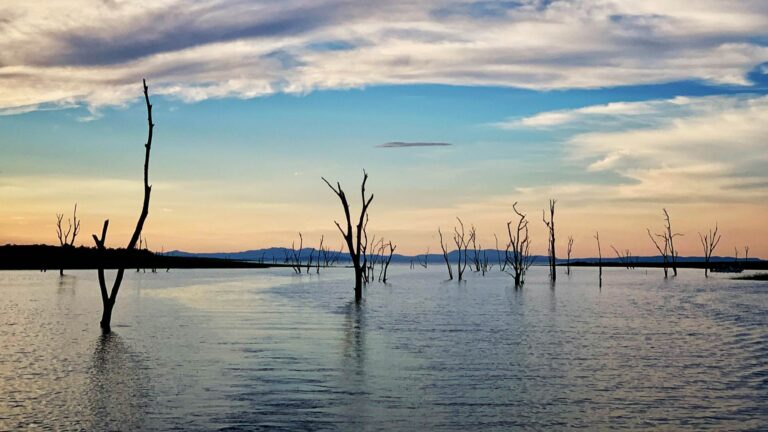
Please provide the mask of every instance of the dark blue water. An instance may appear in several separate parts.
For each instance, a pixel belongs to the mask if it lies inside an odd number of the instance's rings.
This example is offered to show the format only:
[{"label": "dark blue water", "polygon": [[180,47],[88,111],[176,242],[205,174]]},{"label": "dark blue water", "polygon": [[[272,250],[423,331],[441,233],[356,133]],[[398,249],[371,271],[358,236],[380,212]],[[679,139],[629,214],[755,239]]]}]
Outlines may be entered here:
[{"label": "dark blue water", "polygon": [[349,269],[334,269],[318,275],[293,276],[285,270],[180,270],[157,274],[129,273],[119,296],[110,337],[101,336],[98,326],[101,306],[95,272],[72,272],[63,278],[52,272],[0,272],[0,429],[103,430],[511,430],[619,429],[696,430],[768,430],[768,283],[729,280],[720,275],[706,280],[700,271],[683,270],[677,279],[664,280],[660,271],[605,269],[603,288],[599,290],[594,269],[575,269],[570,277],[562,274],[553,289],[546,280],[546,268],[533,268],[524,290],[514,290],[509,276],[495,271],[485,278],[474,274],[465,283],[445,282],[442,267],[426,269],[394,268],[390,285],[372,284],[366,290],[364,304],[353,305]]}]

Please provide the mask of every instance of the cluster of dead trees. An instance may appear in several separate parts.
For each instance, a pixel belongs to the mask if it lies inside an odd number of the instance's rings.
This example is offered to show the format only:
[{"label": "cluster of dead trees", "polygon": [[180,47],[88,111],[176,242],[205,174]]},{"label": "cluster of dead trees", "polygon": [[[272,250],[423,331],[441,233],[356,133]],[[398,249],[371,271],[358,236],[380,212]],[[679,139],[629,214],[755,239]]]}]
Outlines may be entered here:
[{"label": "cluster of dead trees", "polygon": [[[355,275],[354,293],[356,302],[361,301],[363,286],[375,280],[386,283],[388,270],[396,248],[392,242],[374,236],[369,240],[367,229],[369,218],[368,210],[375,196],[366,194],[368,175],[364,170],[360,191],[361,203],[359,214],[352,215],[349,201],[339,182],[335,186],[323,177],[322,179],[340,200],[345,216],[344,225],[335,222],[343,238]],[[449,240],[444,238],[442,230],[438,228],[441,250],[450,279],[465,280],[466,269],[484,275],[494,267],[478,240],[476,228],[471,224],[468,230],[461,219],[457,217],[458,225],[454,226],[451,238],[456,253],[455,271],[449,255]],[[507,242],[502,256],[496,234],[496,264],[499,270],[513,276],[515,287],[522,287],[528,270],[533,263],[528,217],[514,203],[512,207],[516,217],[507,222]],[[144,145],[145,151],[143,176],[144,196],[141,211],[133,233],[125,250],[130,251],[147,247],[145,236],[142,240],[142,231],[149,213],[151,186],[149,182],[149,166],[154,127],[148,87],[144,79],[143,93],[147,114],[147,138]],[[299,233],[299,248],[292,244],[291,251],[286,251],[285,260],[297,274],[314,269],[318,274],[321,267],[330,267],[339,260],[344,246],[337,251],[326,248],[322,236],[319,249],[312,249],[306,260],[303,256],[303,235]],[[660,232],[653,233],[647,228],[647,234],[662,257],[665,278],[670,267],[676,276],[678,255],[674,240],[682,234],[673,231],[669,213],[663,208],[664,226]],[[99,263],[98,274],[103,310],[100,326],[105,333],[110,331],[112,313],[126,268],[119,268],[110,289],[105,278],[104,264]],[[555,282],[557,275],[555,216],[556,199],[549,200],[549,211],[542,210],[542,219],[548,231],[547,250],[550,281]],[[62,247],[73,247],[80,230],[80,221],[77,216],[77,203],[71,219],[67,219],[67,229],[64,228],[64,214],[57,214],[57,236]],[[721,238],[716,226],[705,235],[699,234],[706,262],[705,275],[708,275],[710,260]],[[92,235],[98,251],[105,251],[109,221],[105,219],[100,236]],[[619,259],[628,268],[634,268],[633,256],[629,250],[622,252],[611,246]],[[600,286],[602,284],[602,254],[599,233],[594,236],[597,242]],[[568,238],[566,272],[570,274],[573,237]],[[423,262],[418,263],[426,269],[429,253],[428,249]],[[749,248],[745,246],[745,259],[748,259]]]},{"label": "cluster of dead trees", "polygon": [[[308,275],[313,269],[317,275],[320,273],[320,269],[334,266],[338,261],[341,255],[343,247],[335,251],[331,249],[324,244],[324,236],[321,236],[319,247],[318,249],[309,249],[309,253],[306,258],[302,256],[304,251],[303,242],[303,236],[301,232],[299,234],[299,247],[296,249],[295,241],[291,246],[291,250],[285,249],[285,254],[284,263],[290,265],[296,274],[302,274],[305,270]],[[263,256],[261,261],[263,262]]]},{"label": "cluster of dead trees", "polygon": [[[455,270],[450,258],[449,245],[442,232],[442,228],[438,228],[438,233],[443,259],[446,265],[449,280],[454,279],[454,273],[459,281],[465,280],[465,272],[468,266],[471,271],[484,275],[494,267],[489,258],[487,253],[478,242],[476,229],[473,224],[467,231],[462,220],[457,217],[458,225],[453,228],[452,238],[455,249]],[[504,250],[503,257],[499,245],[498,237],[494,234],[496,245],[496,264],[499,270],[511,275],[514,279],[515,287],[520,287],[524,284],[526,272],[533,263],[534,257],[530,251],[532,242],[529,233],[529,221],[526,215],[517,209],[517,202],[512,205],[517,218],[507,222],[507,230],[508,240]],[[556,277],[555,232],[554,228],[555,200],[550,200],[550,213],[549,220],[544,216],[544,222],[549,231],[549,253],[550,277],[553,282]],[[569,259],[572,245],[572,238],[569,244]]]},{"label": "cluster of dead trees", "polygon": [[[362,290],[364,285],[375,280],[386,283],[388,278],[387,274],[396,246],[390,241],[385,241],[382,237],[377,241],[374,235],[369,241],[367,228],[369,220],[368,210],[375,195],[367,196],[366,191],[366,185],[369,175],[363,170],[363,179],[361,185],[361,207],[359,215],[353,219],[349,202],[345,192],[338,181],[335,186],[323,177],[322,179],[339,199],[345,214],[345,228],[338,221],[334,221],[346,244],[355,274],[355,281],[354,290],[356,303],[362,300]],[[353,221],[356,222],[353,229]],[[378,265],[378,274],[376,269]]]}]

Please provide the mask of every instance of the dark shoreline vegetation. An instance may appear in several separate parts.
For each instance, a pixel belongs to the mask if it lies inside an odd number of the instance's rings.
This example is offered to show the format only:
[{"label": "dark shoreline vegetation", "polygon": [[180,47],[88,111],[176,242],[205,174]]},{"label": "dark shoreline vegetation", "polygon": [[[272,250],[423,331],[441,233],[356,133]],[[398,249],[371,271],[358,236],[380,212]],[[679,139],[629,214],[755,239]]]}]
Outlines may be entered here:
[{"label": "dark shoreline vegetation", "polygon": [[[77,270],[96,269],[103,265],[104,269],[133,268],[165,270],[170,269],[218,269],[267,268],[275,267],[286,268],[293,268],[295,263],[285,262],[285,252],[291,250],[286,248],[272,248],[261,251],[254,251],[234,253],[197,254],[174,251],[163,254],[157,254],[144,249],[108,249],[102,252],[95,248],[85,247],[64,247],[48,245],[2,245],[0,249],[0,270]],[[709,265],[710,270],[768,270],[768,261],[756,259],[734,262],[733,258],[723,257],[713,258]],[[627,264],[615,259],[603,259],[601,264],[595,258],[575,259],[570,262],[570,267],[603,267],[626,268]],[[392,263],[407,264],[413,261],[438,265],[443,258],[439,255],[422,255],[410,256],[397,254],[393,256]],[[631,263],[631,268],[664,268],[664,263],[660,257],[640,257]],[[707,265],[704,260],[693,257],[679,258],[678,268],[704,269]],[[302,249],[302,268],[307,266],[306,258],[317,252],[311,248]],[[321,265],[321,268],[350,266],[348,258],[343,257],[333,265]],[[736,279],[765,280],[768,274],[760,274],[736,278]],[[546,256],[535,256],[533,265],[548,265]],[[563,268],[568,265],[565,261],[558,259],[557,266]],[[459,253],[453,250],[448,256],[452,258]],[[485,251],[493,254],[497,251]],[[316,263],[309,265],[315,267]]]},{"label": "dark shoreline vegetation", "polygon": [[284,264],[273,264],[212,258],[192,257],[184,257],[160,255],[145,250],[107,249],[102,251],[95,248],[82,247],[61,247],[46,245],[6,245],[0,247],[0,270],[91,270],[100,268],[107,269],[131,268],[164,271],[168,269],[203,269],[289,267]]}]

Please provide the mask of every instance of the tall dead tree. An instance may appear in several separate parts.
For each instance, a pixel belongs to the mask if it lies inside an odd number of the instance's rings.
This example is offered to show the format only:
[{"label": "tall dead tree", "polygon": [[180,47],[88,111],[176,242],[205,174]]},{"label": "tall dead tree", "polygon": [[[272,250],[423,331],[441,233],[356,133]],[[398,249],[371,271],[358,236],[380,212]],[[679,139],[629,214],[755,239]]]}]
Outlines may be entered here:
[{"label": "tall dead tree", "polygon": [[[65,232],[63,228],[63,221],[64,213],[56,213],[57,221],[57,235],[61,248],[70,248],[74,247],[75,240],[80,231],[80,221],[76,215],[77,209],[77,204],[75,202],[72,219],[67,219],[68,226]],[[64,276],[64,269],[60,267],[60,275]]]},{"label": "tall dead tree", "polygon": [[[147,112],[148,134],[145,148],[144,173],[143,177],[144,187],[144,198],[141,212],[134,231],[126,248],[127,251],[133,251],[139,241],[149,210],[151,187],[149,183],[149,165],[154,125],[152,118],[152,106],[150,102],[146,80],[143,80],[143,91]],[[98,276],[103,306],[103,312],[100,325],[103,332],[108,334],[111,330],[111,321],[112,313],[125,271],[124,267],[118,268],[117,273],[110,292],[108,294],[103,261],[100,261],[98,271]],[[109,220],[105,220],[100,237],[92,235],[97,247],[101,252],[106,252],[106,242]]]},{"label": "tall dead tree", "polygon": [[[364,276],[366,270],[365,251],[363,244],[363,238],[365,238],[367,248],[367,234],[364,229],[367,227],[368,213],[368,209],[374,197],[372,193],[370,197],[366,197],[365,187],[368,177],[367,173],[363,170],[364,176],[361,185],[361,195],[362,205],[361,210],[353,233],[353,229],[349,203],[343,190],[338,181],[336,187],[332,186],[324,177],[323,180],[338,197],[341,203],[345,213],[346,225],[346,230],[342,228],[338,222],[334,221],[345,240],[354,269],[355,275],[355,284],[354,289],[356,302],[360,302],[362,298],[362,291]],[[363,261],[361,261],[361,253],[363,256]]]},{"label": "tall dead tree", "polygon": [[555,224],[554,220],[556,199],[549,199],[549,219],[547,221],[546,212],[542,210],[542,219],[548,229],[549,236],[548,243],[548,252],[549,272],[550,280],[554,282],[556,279],[556,259],[555,236]]},{"label": "tall dead tree", "polygon": [[568,236],[567,253],[567,263],[566,272],[569,276],[571,271],[570,266],[572,251],[574,240],[572,236]]},{"label": "tall dead tree", "polygon": [[708,273],[710,266],[710,260],[713,253],[715,249],[720,242],[721,236],[718,232],[718,228],[717,223],[713,231],[711,228],[708,233],[705,235],[698,233],[703,250],[704,254],[705,264],[705,277],[708,277]]},{"label": "tall dead tree", "polygon": [[744,246],[745,254],[744,262],[745,261],[746,263],[749,259],[749,254],[750,248],[747,244],[747,246]]},{"label": "tall dead tree", "polygon": [[[533,258],[530,254],[530,246],[531,242],[529,237],[528,222],[526,215],[522,213],[516,208],[517,202],[515,202],[512,207],[518,218],[513,234],[512,221],[507,222],[507,228],[509,239],[509,243],[507,249],[506,260],[512,269],[516,289],[522,287],[525,281],[525,275],[528,269],[533,264]],[[511,254],[508,250],[511,249]]]},{"label": "tall dead tree", "polygon": [[447,247],[444,241],[442,233],[440,228],[438,228],[438,232],[440,240],[440,244],[442,251],[444,260],[448,270],[449,280],[453,280],[453,273],[449,258]]},{"label": "tall dead tree", "polygon": [[599,232],[596,232],[595,236],[593,237],[596,239],[598,250],[598,257],[599,279],[599,286],[601,289],[602,285],[602,257],[600,240],[599,236]]},{"label": "tall dead tree", "polygon": [[668,240],[669,246],[668,248],[672,267],[674,276],[677,276],[677,258],[679,254],[674,245],[674,238],[678,236],[683,236],[679,233],[673,233],[671,226],[670,217],[668,212],[664,207],[663,211],[665,219],[665,224],[666,236]]}]

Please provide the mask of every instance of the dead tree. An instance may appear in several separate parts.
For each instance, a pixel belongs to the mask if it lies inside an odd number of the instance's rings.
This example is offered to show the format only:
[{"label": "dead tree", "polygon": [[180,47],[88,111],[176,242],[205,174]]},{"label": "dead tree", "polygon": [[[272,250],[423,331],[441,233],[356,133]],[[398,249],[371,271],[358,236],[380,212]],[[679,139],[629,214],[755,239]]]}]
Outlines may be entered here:
[{"label": "dead tree", "polygon": [[655,236],[663,240],[663,249],[662,247],[651,232],[648,228],[647,232],[650,239],[662,258],[663,264],[664,277],[667,278],[668,277],[669,259],[669,239],[666,232],[659,234]]},{"label": "dead tree", "polygon": [[632,260],[632,255],[631,251],[627,249],[621,254],[612,244],[611,247],[617,256],[620,262],[624,265],[626,269],[633,269],[634,267]]},{"label": "dead tree", "polygon": [[596,232],[596,235],[593,237],[596,239],[598,250],[598,257],[599,279],[599,286],[601,289],[602,285],[602,257],[600,240],[599,236],[599,232]]},{"label": "dead tree", "polygon": [[[509,238],[509,242],[505,259],[511,267],[513,271],[514,282],[516,288],[522,287],[525,281],[525,275],[528,269],[533,264],[533,258],[530,254],[530,246],[531,242],[529,236],[527,216],[516,209],[517,201],[513,205],[513,211],[518,215],[518,220],[513,235],[512,225],[512,221],[507,222],[507,229]],[[510,247],[512,251],[509,253]]]},{"label": "dead tree", "polygon": [[319,249],[317,252],[318,256],[317,257],[316,270],[316,274],[319,274],[320,270],[321,262],[321,258],[323,259],[324,263],[324,267],[328,267],[328,259],[324,249],[324,245],[323,244],[324,240],[324,236],[322,235],[321,234],[320,246],[319,244]]},{"label": "dead tree", "polygon": [[713,253],[715,249],[720,242],[721,236],[718,232],[718,228],[717,223],[714,230],[710,229],[708,234],[702,236],[702,234],[698,233],[703,248],[705,263],[705,277],[708,277],[708,273],[710,266],[710,260]]},{"label": "dead tree", "polygon": [[573,244],[574,240],[572,236],[568,236],[567,253],[566,274],[570,275],[571,270],[570,266],[572,251]]},{"label": "dead tree", "polygon": [[677,262],[678,252],[675,248],[674,243],[674,238],[678,236],[683,236],[679,233],[673,233],[671,226],[670,218],[667,210],[663,208],[663,212],[665,217],[665,227],[667,240],[669,245],[668,250],[671,261],[674,276],[677,276]]},{"label": "dead tree", "polygon": [[[346,243],[355,273],[355,301],[360,302],[362,298],[362,291],[365,268],[365,252],[363,244],[363,238],[367,238],[366,228],[368,219],[368,208],[373,200],[374,194],[366,198],[365,187],[368,176],[364,170],[364,175],[361,186],[362,207],[360,213],[356,226],[356,231],[353,232],[352,222],[349,205],[345,194],[338,181],[336,187],[332,186],[324,177],[323,180],[329,187],[339,198],[345,213],[346,225],[345,231],[338,222],[334,221],[342,235]],[[363,256],[363,261],[361,261],[361,252]]]},{"label": "dead tree", "polygon": [[[145,155],[143,180],[144,184],[144,198],[141,212],[134,231],[126,248],[127,251],[133,251],[140,238],[149,210],[151,187],[149,183],[149,165],[154,125],[152,118],[152,106],[149,99],[147,82],[143,79],[143,91],[147,112],[148,136],[145,145]],[[103,260],[99,263],[98,276],[103,306],[103,311],[100,326],[104,333],[109,333],[111,329],[111,318],[116,299],[124,276],[125,268],[119,268],[109,294],[107,288]],[[98,249],[106,253],[106,242],[109,220],[105,220],[100,239],[94,233],[93,238]]]},{"label": "dead tree", "polygon": [[504,259],[502,259],[501,253],[499,247],[498,236],[494,233],[495,243],[496,247],[496,251],[498,264],[500,271],[505,272],[506,267],[507,265],[507,261],[506,257],[508,256],[509,248],[509,244],[507,244],[504,255]]},{"label": "dead tree", "polygon": [[550,212],[549,220],[547,220],[545,211],[542,211],[542,219],[548,229],[549,234],[548,245],[548,256],[550,281],[554,282],[556,279],[556,259],[555,236],[555,225],[554,220],[556,199],[549,199],[549,208]]},{"label": "dead tree", "polygon": [[469,235],[471,242],[473,250],[472,265],[470,265],[470,269],[474,266],[474,272],[480,272],[481,270],[482,261],[480,257],[480,251],[482,248],[482,244],[478,249],[476,229],[473,224],[470,229]]},{"label": "dead tree", "polygon": [[448,270],[449,280],[453,280],[453,273],[449,258],[447,247],[444,241],[442,233],[440,228],[438,228],[438,232],[440,239],[440,244],[442,251],[444,260]]},{"label": "dead tree", "polygon": [[[76,214],[77,210],[77,204],[75,202],[72,219],[67,219],[68,225],[66,232],[63,229],[63,221],[64,213],[56,214],[57,220],[57,235],[61,248],[70,248],[74,247],[75,240],[80,231],[80,220],[78,219]],[[60,267],[60,276],[64,276],[64,269]]]},{"label": "dead tree", "polygon": [[300,242],[298,251],[295,246],[295,242],[292,242],[291,246],[291,250],[289,260],[290,265],[296,274],[302,274],[302,256],[301,256],[303,249],[303,236],[301,232],[299,232]]},{"label": "dead tree", "polygon": [[466,268],[468,259],[468,249],[471,242],[474,241],[474,232],[470,231],[470,235],[468,239],[466,236],[464,225],[461,219],[457,217],[460,228],[460,232],[458,227],[454,227],[454,234],[453,239],[458,251],[457,268],[458,280],[462,282],[464,272]]},{"label": "dead tree", "polygon": [[749,259],[749,252],[750,248],[747,244],[747,246],[744,246],[745,254],[744,262],[745,261],[746,263]]},{"label": "dead tree", "polygon": [[388,255],[383,265],[383,277],[380,276],[383,283],[387,283],[387,276],[388,268],[391,262],[392,258],[397,246],[395,245],[390,241],[388,244]]},{"label": "dead tree", "polygon": [[429,248],[427,248],[426,252],[424,255],[424,262],[422,262],[420,258],[418,256],[416,257],[419,264],[420,265],[424,268],[428,268]]}]

